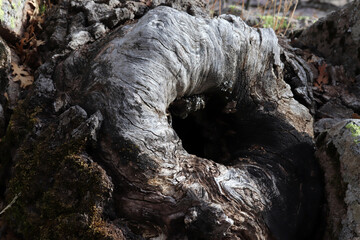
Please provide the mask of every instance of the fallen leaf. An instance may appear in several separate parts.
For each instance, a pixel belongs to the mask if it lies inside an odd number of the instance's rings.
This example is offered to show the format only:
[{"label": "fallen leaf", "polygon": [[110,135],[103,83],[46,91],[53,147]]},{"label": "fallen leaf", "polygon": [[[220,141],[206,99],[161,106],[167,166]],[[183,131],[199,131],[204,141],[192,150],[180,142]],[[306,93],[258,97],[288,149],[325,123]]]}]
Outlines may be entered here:
[{"label": "fallen leaf", "polygon": [[45,21],[45,20],[44,16],[39,16],[36,18],[37,26],[38,28],[42,30],[42,28],[41,23],[42,25]]},{"label": "fallen leaf", "polygon": [[5,91],[4,96],[7,101],[9,101],[9,97],[7,92],[6,93]]},{"label": "fallen leaf", "polygon": [[45,41],[41,40],[36,40],[36,45],[37,47],[45,44]]},{"label": "fallen leaf", "polygon": [[15,82],[21,81],[20,82],[20,86],[21,88],[25,88],[28,86],[33,84],[34,78],[33,76],[29,74],[29,72],[25,70],[23,66],[19,66],[15,63],[11,63],[13,69],[13,73],[14,77],[12,80]]},{"label": "fallen leaf", "polygon": [[24,52],[24,48],[26,39],[24,38],[23,37],[20,41],[20,43],[16,43],[16,47],[19,52],[22,53]]},{"label": "fallen leaf", "polygon": [[36,48],[40,46],[45,44],[45,41],[34,39],[33,39],[30,44],[30,46]]},{"label": "fallen leaf", "polygon": [[[27,27],[20,41],[15,44],[17,53],[20,58],[20,63],[35,69],[39,66],[39,62],[41,62],[41,58],[38,51],[38,47],[45,44],[45,42],[36,38],[38,38],[37,34],[42,31],[42,24],[44,23],[45,19],[44,11],[40,11],[40,2],[44,8],[49,8],[50,1],[48,0],[41,1],[37,0],[29,0],[25,2],[27,2],[28,6],[27,10],[27,14],[29,18],[28,22]],[[22,80],[27,79],[29,83],[33,78],[30,74],[25,76],[23,73]],[[27,83],[22,83],[22,86],[27,86]],[[19,82],[19,76],[15,79]]]},{"label": "fallen leaf", "polygon": [[318,67],[319,73],[318,77],[314,83],[314,86],[320,89],[321,89],[322,85],[325,85],[329,83],[329,76],[326,70],[327,64],[325,63]]},{"label": "fallen leaf", "polygon": [[29,25],[28,29],[27,27],[27,33],[30,35],[28,36],[33,35],[36,33],[34,33],[35,29],[36,28],[32,25]]},{"label": "fallen leaf", "polygon": [[360,119],[360,115],[356,113],[353,113],[352,116],[353,119]]}]

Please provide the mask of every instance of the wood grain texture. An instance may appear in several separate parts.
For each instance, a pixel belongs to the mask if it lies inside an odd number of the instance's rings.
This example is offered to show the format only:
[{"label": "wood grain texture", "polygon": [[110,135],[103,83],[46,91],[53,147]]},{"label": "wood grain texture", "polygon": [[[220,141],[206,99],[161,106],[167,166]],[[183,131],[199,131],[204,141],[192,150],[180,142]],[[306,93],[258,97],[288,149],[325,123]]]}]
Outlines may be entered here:
[{"label": "wood grain texture", "polygon": [[[166,7],[158,7],[144,16],[135,24],[121,29],[101,42],[94,43],[89,50],[80,50],[73,53],[58,66],[55,76],[57,90],[70,96],[72,105],[78,104],[91,114],[99,110],[104,118],[97,145],[97,159],[107,167],[119,190],[116,199],[118,214],[132,222],[137,222],[142,236],[147,238],[163,236],[173,239],[299,239],[313,233],[313,228],[305,219],[317,219],[320,195],[318,170],[312,158],[312,118],[308,109],[295,100],[288,84],[283,80],[284,66],[281,57],[285,50],[279,45],[275,33],[270,29],[256,29],[248,26],[239,18],[229,15],[224,15],[214,19],[197,17]],[[227,145],[232,150],[231,163],[225,164],[190,154],[182,147],[182,141],[171,125],[169,107],[174,101],[201,94],[209,98],[216,95],[234,105],[235,113],[223,115],[222,120],[227,119],[236,134],[233,142]],[[250,149],[250,145],[261,147],[247,154],[241,153],[240,149]],[[221,147],[214,143],[211,148]]]}]

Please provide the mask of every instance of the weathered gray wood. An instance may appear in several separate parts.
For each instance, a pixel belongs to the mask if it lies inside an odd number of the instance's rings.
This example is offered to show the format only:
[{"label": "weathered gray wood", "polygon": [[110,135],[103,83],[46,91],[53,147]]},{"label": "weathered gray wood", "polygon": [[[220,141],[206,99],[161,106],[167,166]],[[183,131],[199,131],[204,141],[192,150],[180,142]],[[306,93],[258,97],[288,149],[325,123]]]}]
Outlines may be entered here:
[{"label": "weathered gray wood", "polygon": [[[110,170],[112,177],[118,181],[121,192],[116,199],[120,215],[132,221],[140,221],[143,234],[157,228],[155,236],[166,236],[170,238],[241,239],[291,239],[312,231],[304,222],[306,218],[317,216],[318,201],[317,174],[311,175],[310,171],[316,171],[311,155],[312,118],[308,109],[295,100],[288,84],[284,83],[284,64],[280,58],[285,50],[278,43],[274,32],[269,29],[256,29],[249,27],[239,18],[228,15],[213,19],[200,18],[166,7],[158,7],[140,19],[135,25],[126,27],[114,34],[105,42],[95,44],[87,54],[81,51],[72,53],[58,68],[54,76],[58,90],[69,95],[71,105],[78,104],[91,114],[99,110],[105,118],[98,139],[98,157]],[[230,101],[238,111],[234,116],[235,122],[248,121],[252,117],[259,122],[259,139],[274,135],[274,142],[280,141],[278,152],[271,152],[271,144],[264,145],[269,157],[259,161],[255,159],[242,160],[241,155],[234,157],[235,164],[225,165],[187,153],[169,121],[168,109],[171,103],[178,99],[199,94],[213,94],[228,95]],[[311,193],[315,199],[311,207],[305,203]],[[306,152],[294,157],[291,148]],[[282,196],[288,191],[294,191],[294,197]],[[273,126],[279,127],[273,134]],[[284,225],[287,229],[280,232]]]}]

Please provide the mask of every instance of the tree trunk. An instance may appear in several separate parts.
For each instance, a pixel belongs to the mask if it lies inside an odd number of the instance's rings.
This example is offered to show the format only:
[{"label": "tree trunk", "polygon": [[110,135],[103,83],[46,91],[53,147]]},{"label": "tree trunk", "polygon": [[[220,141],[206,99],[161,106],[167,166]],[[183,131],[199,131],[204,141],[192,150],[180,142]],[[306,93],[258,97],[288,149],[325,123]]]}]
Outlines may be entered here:
[{"label": "tree trunk", "polygon": [[28,239],[55,239],[59,238],[96,239],[312,239],[320,234],[322,194],[321,176],[313,155],[313,119],[308,108],[312,109],[311,96],[312,74],[309,67],[283,39],[280,44],[273,30],[250,28],[238,17],[224,15],[214,19],[189,14],[162,5],[150,11],[136,22],[117,29],[105,37],[70,53],[48,61],[38,69],[35,85],[22,103],[14,111],[1,148],[13,169],[6,191],[7,200],[17,199],[7,214],[6,220],[14,230]]}]

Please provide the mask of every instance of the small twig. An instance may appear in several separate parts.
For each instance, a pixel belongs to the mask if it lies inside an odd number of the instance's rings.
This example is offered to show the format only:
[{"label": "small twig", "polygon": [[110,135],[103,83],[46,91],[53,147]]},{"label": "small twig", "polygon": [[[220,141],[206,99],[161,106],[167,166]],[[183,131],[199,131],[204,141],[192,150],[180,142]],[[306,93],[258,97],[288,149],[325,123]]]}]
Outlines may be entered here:
[{"label": "small twig", "polygon": [[293,18],[293,16],[298,4],[298,0],[296,0],[295,6],[293,10],[292,11],[291,15],[289,19],[289,21],[287,25],[286,29],[284,33],[284,35],[286,35],[286,31],[287,32],[290,25],[290,23]]},{"label": "small twig", "polygon": [[[243,20],[243,17],[244,13],[243,15],[244,12],[245,0],[242,0],[241,13],[241,17]],[[250,0],[248,0],[248,1],[249,1]]]},{"label": "small twig", "polygon": [[213,3],[212,8],[211,6],[212,15],[214,16],[215,9],[215,5],[217,1],[218,0],[215,0]]},{"label": "small twig", "polygon": [[16,194],[12,201],[0,212],[0,214],[1,216],[4,212],[5,214],[5,211],[11,207],[15,202],[21,194],[21,192],[18,194]]},{"label": "small twig", "polygon": [[274,4],[273,9],[274,7],[273,12],[273,30],[276,31],[276,5],[277,1],[275,0],[274,0]]},{"label": "small twig", "polygon": [[221,7],[222,0],[219,0],[219,16],[221,15],[221,11],[222,5]]},{"label": "small twig", "polygon": [[[274,31],[278,32],[277,29],[278,22],[280,14],[281,8],[282,0],[280,0],[279,6],[278,7],[278,11],[276,17],[274,29]],[[281,27],[281,23],[280,26],[278,29],[282,28]]]},{"label": "small twig", "polygon": [[[267,9],[268,5],[271,5],[273,0],[271,0],[271,2],[270,4],[270,0],[267,0],[263,9],[261,7],[262,11],[262,15],[265,15],[265,13]],[[258,9],[260,6],[258,2],[258,4]]]}]

